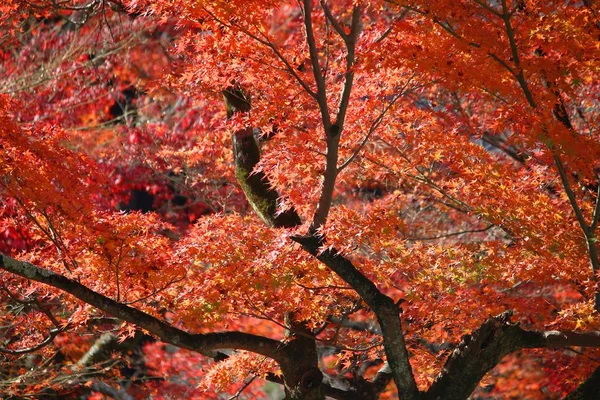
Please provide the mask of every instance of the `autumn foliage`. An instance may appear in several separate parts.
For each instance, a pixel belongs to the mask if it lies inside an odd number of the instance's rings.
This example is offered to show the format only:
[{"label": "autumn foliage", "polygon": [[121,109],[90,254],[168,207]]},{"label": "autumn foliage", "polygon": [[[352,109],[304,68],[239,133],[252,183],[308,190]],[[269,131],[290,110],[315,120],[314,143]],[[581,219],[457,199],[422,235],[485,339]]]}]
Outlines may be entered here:
[{"label": "autumn foliage", "polygon": [[0,9],[0,398],[180,399],[259,398],[318,399],[561,399],[594,398],[600,379],[600,262],[598,245],[600,212],[600,6],[594,1],[468,0],[450,1],[392,0],[212,1],[170,0],[7,0]]}]

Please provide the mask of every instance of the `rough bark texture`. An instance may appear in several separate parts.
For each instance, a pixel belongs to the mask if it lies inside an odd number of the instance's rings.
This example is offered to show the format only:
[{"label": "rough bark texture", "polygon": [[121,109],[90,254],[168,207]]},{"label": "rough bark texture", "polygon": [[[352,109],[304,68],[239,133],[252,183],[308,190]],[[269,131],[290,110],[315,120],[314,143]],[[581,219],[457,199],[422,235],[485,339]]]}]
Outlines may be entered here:
[{"label": "rough bark texture", "polygon": [[[261,157],[259,145],[255,137],[253,128],[249,126],[234,132],[232,136],[235,172],[236,177],[254,211],[269,226],[277,228],[282,227],[289,228],[299,226],[302,222],[295,210],[291,209],[278,214],[279,202],[279,195],[271,186],[267,177],[262,171],[254,171]],[[287,400],[319,400],[324,399],[323,388],[323,375],[318,366],[318,358],[315,339],[311,338],[311,334],[302,323],[294,320],[293,313],[287,313],[285,322],[289,329],[286,335],[287,343],[283,345],[281,350],[286,356],[279,362],[283,375],[283,382]],[[239,88],[231,88],[223,91],[228,118],[232,117],[237,113],[246,113],[250,111],[251,107],[247,94]]]},{"label": "rough bark texture", "polygon": [[322,384],[323,380],[323,375],[318,366],[318,358],[315,340],[308,337],[297,335],[285,345],[284,351],[288,355],[287,361],[280,364],[283,374],[284,385],[286,394],[286,399],[293,400],[320,400],[324,399]]},{"label": "rough bark texture", "polygon": [[504,356],[515,350],[521,342],[521,331],[519,327],[508,322],[510,314],[506,313],[498,317],[489,319],[473,334],[465,336],[462,341],[447,361],[441,372],[425,395],[425,399],[432,400],[442,399],[446,400],[465,399],[474,391],[483,376],[496,365],[497,365]]},{"label": "rough bark texture", "polygon": [[[232,136],[234,159],[235,175],[250,204],[259,217],[270,227],[294,227],[300,225],[301,221],[295,210],[290,209],[278,214],[279,202],[279,195],[270,185],[266,175],[261,171],[254,170],[260,159],[260,149],[251,126],[235,131]],[[229,119],[237,113],[248,113],[251,108],[250,101],[242,89],[232,88],[222,91]]]},{"label": "rough bark texture", "polygon": [[571,346],[594,347],[600,347],[600,332],[588,332],[584,333],[551,331],[528,331],[521,328],[518,323],[514,324],[510,322],[511,312],[507,311],[495,317],[490,318],[478,329],[470,335],[466,335],[448,359],[438,376],[424,396],[426,400],[439,400],[467,399],[475,389],[485,374],[495,367],[505,356],[515,351],[525,348],[558,348]]}]

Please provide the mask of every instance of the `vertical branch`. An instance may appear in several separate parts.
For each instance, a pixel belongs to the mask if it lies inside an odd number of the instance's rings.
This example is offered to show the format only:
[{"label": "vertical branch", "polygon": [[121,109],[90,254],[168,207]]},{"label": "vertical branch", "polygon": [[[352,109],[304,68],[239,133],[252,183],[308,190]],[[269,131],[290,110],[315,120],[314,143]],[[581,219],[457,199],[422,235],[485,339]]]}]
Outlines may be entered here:
[{"label": "vertical branch", "polygon": [[360,29],[360,6],[355,6],[353,11],[352,18],[350,36],[345,36],[344,40],[347,48],[346,63],[346,74],[345,83],[342,92],[335,123],[338,127],[341,134],[343,128],[346,114],[348,108],[354,77],[354,73],[353,69],[355,60],[355,48],[356,42]]},{"label": "vertical branch", "polygon": [[[332,202],[336,179],[338,174],[339,142],[350,100],[354,77],[355,49],[356,41],[360,32],[360,21],[361,11],[359,6],[354,6],[351,23],[350,34],[346,35],[343,29],[334,17],[325,2],[321,1],[326,17],[343,40],[347,48],[345,80],[341,95],[336,117],[336,121],[332,124],[327,110],[327,116],[321,106],[321,112],[324,117],[323,124],[326,133],[327,147],[326,164],[321,194],[315,214],[309,232],[314,233],[326,222]],[[304,0],[305,8],[305,21],[307,32],[307,39],[311,53],[311,59],[313,63],[313,70],[318,64],[318,58],[313,59],[313,54],[317,55],[312,28],[310,9],[311,0]],[[319,90],[319,78],[323,78],[320,70],[315,72],[315,76]],[[326,93],[324,92],[326,104]],[[318,92],[316,97],[320,97]]]},{"label": "vertical branch", "polygon": [[[597,239],[595,233],[600,211],[599,196],[596,200],[593,216],[589,225],[586,222],[573,191],[571,189],[566,171],[555,146],[550,143],[546,143],[553,155],[554,161],[560,176],[561,182],[580,227],[585,236],[589,259],[593,274],[593,279],[597,284],[600,265],[598,257]],[[502,8],[502,12],[501,17],[504,22],[505,27],[510,46],[512,56],[516,69],[514,75],[522,90],[531,108],[536,109],[537,105],[530,89],[527,84],[521,64],[514,31],[511,22],[512,13],[508,9],[506,0],[501,0]],[[556,93],[558,97],[554,110],[554,117],[573,133],[574,129],[559,93]],[[596,287],[594,298],[594,305],[596,310],[600,313],[600,291]]]},{"label": "vertical branch", "polygon": [[[585,237],[589,259],[593,274],[592,280],[598,285],[598,274],[600,270],[599,254],[597,244],[596,230],[598,222],[598,214],[600,211],[600,196],[597,197],[593,213],[590,224],[588,225],[578,204],[574,193],[570,186],[567,174],[564,166],[557,151],[553,145],[549,146],[553,154],[555,163],[564,189],[567,195],[570,205],[574,212],[579,225]],[[565,126],[569,130],[573,132],[574,130],[563,102],[559,96],[554,111],[555,118]],[[600,312],[600,288],[596,287],[594,297],[594,307],[596,311]],[[600,186],[598,192],[600,195]]]},{"label": "vertical branch", "polygon": [[[327,146],[326,163],[321,193],[317,207],[310,229],[310,233],[315,233],[326,221],[330,210],[334,192],[336,179],[338,174],[338,170],[337,166],[339,155],[339,145],[340,135],[336,134],[335,136],[328,136],[327,141]],[[332,128],[338,126],[333,124]]]},{"label": "vertical branch", "polygon": [[592,222],[590,226],[590,229],[594,232],[595,232],[598,225],[598,223],[600,216],[600,185],[599,183],[598,187],[596,200],[592,218]]},{"label": "vertical branch", "polygon": [[508,9],[506,2],[506,0],[501,0],[502,8],[502,18],[504,22],[509,42],[513,60],[516,68],[514,72],[515,77],[521,88],[530,106],[533,108],[537,107],[535,100],[527,84],[521,64],[517,45],[514,32],[511,21],[511,14]]},{"label": "vertical branch", "polygon": [[330,130],[331,124],[331,119],[327,103],[327,97],[325,80],[323,75],[321,69],[316,41],[312,24],[312,0],[303,0],[304,10],[304,21],[306,32],[306,36],[310,57],[312,67],[317,89],[316,94],[324,128],[326,133]]}]

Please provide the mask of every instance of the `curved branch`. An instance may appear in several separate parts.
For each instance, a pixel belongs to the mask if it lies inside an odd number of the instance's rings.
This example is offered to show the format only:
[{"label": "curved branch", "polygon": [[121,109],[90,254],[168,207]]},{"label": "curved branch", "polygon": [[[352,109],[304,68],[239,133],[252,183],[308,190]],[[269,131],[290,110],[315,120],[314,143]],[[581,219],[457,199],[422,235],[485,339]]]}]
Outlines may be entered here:
[{"label": "curved branch", "polygon": [[26,262],[17,260],[0,253],[0,269],[13,273],[29,280],[39,282],[61,290],[98,309],[130,323],[137,325],[158,337],[164,342],[186,349],[199,352],[207,352],[218,349],[225,349],[229,348],[247,350],[273,359],[278,362],[286,362],[286,356],[281,350],[281,343],[277,340],[241,332],[224,332],[201,334],[192,334],[174,327],[144,312],[117,302],[88,288],[76,281]]},{"label": "curved branch", "polygon": [[442,398],[446,400],[465,399],[470,396],[486,373],[492,369],[501,361],[503,357],[515,351],[526,348],[557,348],[573,346],[590,347],[600,347],[600,332],[586,332],[530,331],[524,330],[517,324],[511,324],[510,319],[512,312],[508,311],[494,317],[490,318],[478,329],[470,335],[465,336],[462,341],[449,358],[438,376],[424,396],[425,400]]},{"label": "curved branch", "polygon": [[39,350],[51,343],[58,334],[64,331],[66,327],[62,328],[50,329],[50,334],[43,341],[36,345],[28,348],[14,350],[6,348],[0,348],[0,353],[8,354],[13,355],[20,355],[34,352]]},{"label": "curved branch", "polygon": [[326,243],[323,236],[293,236],[292,240],[298,243],[308,252],[326,265],[354,289],[374,312],[379,322],[384,342],[384,347],[392,375],[402,399],[418,399],[420,395],[412,371],[404,338],[399,314],[400,310],[394,301],[379,290],[373,282],[364,275],[346,258],[331,246],[323,250]]},{"label": "curved branch", "polygon": [[[234,166],[236,177],[249,203],[260,218],[270,227],[283,227],[292,228],[301,224],[301,219],[293,208],[278,213],[280,195],[271,185],[268,178],[264,172],[255,170],[260,160],[260,149],[251,126],[236,131],[232,133]],[[230,88],[222,91],[223,96],[227,111],[228,119],[239,113],[248,113],[251,109],[249,96],[240,88]]]}]

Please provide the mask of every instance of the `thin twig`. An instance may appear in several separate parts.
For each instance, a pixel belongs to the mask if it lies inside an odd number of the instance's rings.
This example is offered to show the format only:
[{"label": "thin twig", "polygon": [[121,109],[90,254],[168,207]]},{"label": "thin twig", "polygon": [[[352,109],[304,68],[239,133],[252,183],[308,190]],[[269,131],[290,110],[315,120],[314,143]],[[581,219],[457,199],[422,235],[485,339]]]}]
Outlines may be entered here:
[{"label": "thin twig", "polygon": [[415,75],[414,73],[408,80],[399,93],[395,95],[389,103],[381,112],[378,116],[372,123],[368,131],[363,140],[353,154],[338,168],[337,172],[338,174],[350,164],[358,155],[362,149],[366,144],[373,132],[379,127],[387,113],[400,97],[404,94],[406,89],[408,85],[412,80]]},{"label": "thin twig", "polygon": [[479,233],[486,232],[497,225],[492,224],[484,228],[460,231],[437,236],[423,237],[405,237],[404,240],[415,241],[427,241],[441,239],[449,237],[462,235],[472,233]]}]

